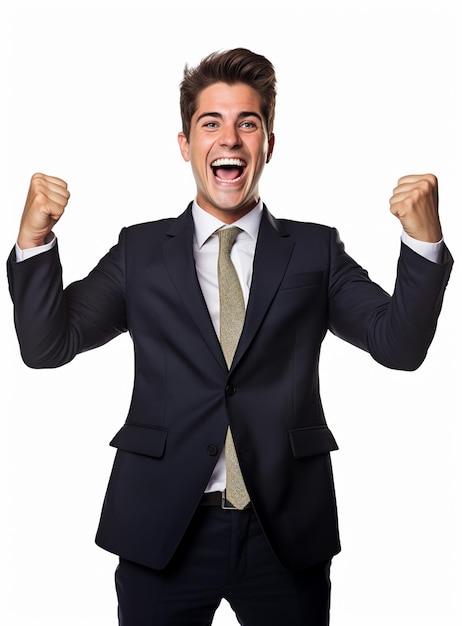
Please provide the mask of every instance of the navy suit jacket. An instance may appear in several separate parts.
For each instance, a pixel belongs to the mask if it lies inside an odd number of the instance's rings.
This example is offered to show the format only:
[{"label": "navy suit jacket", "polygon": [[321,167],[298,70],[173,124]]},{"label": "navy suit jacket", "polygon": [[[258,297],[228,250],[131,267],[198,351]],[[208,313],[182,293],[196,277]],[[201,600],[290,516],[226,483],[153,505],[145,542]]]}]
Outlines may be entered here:
[{"label": "navy suit jacket", "polygon": [[244,327],[232,366],[228,370],[196,276],[192,247],[193,225],[190,205],[180,217],[123,228],[119,241],[88,276],[63,290],[58,248],[17,264],[12,254],[8,266],[11,293],[15,307],[15,322],[23,359],[31,368],[56,367],[72,360],[77,353],[100,346],[126,330],[134,343],[135,363],[134,390],[126,421],[110,443],[117,451],[104,503],[96,540],[100,546],[127,559],[161,570],[169,563],[197,507],[224,443],[227,426],[231,425],[242,470],[256,514],[277,558],[286,567],[294,570],[333,556],[340,548],[330,453],[338,447],[327,425],[319,393],[318,366],[321,344],[328,330],[369,353],[386,367],[411,370],[422,364],[434,333],[453,259],[445,247],[443,263],[434,264],[402,245],[393,297],[371,282],[366,272],[347,255],[335,229],[321,225],[274,219],[265,206],[257,242],[252,282]]}]

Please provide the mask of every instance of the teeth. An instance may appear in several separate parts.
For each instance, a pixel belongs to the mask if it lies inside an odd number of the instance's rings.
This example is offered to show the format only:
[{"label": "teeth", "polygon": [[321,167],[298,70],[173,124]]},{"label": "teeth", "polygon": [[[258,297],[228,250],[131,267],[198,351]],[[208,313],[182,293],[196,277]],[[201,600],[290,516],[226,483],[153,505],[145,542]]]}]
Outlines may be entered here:
[{"label": "teeth", "polygon": [[222,158],[215,160],[212,164],[213,167],[234,166],[242,167],[246,164],[240,159],[236,158]]}]

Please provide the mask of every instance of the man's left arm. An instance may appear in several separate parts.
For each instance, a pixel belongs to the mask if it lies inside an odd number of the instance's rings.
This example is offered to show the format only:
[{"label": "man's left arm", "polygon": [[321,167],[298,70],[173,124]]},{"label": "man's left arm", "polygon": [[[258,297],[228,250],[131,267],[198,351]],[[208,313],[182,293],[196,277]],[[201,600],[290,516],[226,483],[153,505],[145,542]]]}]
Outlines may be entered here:
[{"label": "man's left arm", "polygon": [[369,279],[366,272],[360,268],[344,253],[342,245],[332,255],[332,259],[329,315],[330,329],[337,335],[370,353],[376,361],[390,368],[409,370],[416,369],[423,361],[434,335],[446,285],[448,281],[452,265],[452,258],[442,239],[442,232],[438,212],[438,188],[436,176],[429,174],[406,176],[400,179],[390,201],[391,212],[400,219],[403,229],[403,242],[397,270],[397,277],[394,291],[391,297]]}]

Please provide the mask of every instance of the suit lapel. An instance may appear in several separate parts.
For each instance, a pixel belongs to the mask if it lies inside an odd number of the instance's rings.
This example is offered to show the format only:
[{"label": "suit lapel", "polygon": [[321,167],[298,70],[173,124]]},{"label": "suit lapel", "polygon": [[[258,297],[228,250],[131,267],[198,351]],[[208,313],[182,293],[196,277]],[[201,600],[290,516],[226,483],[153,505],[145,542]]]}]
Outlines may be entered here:
[{"label": "suit lapel", "polygon": [[185,212],[173,221],[167,234],[168,238],[163,247],[164,257],[168,272],[185,307],[191,316],[198,329],[220,365],[226,369],[226,364],[197,278],[193,253],[193,222],[190,204]]},{"label": "suit lapel", "polygon": [[254,261],[252,281],[244,326],[234,359],[233,368],[246,351],[259,328],[284,276],[291,256],[294,243],[292,238],[288,235],[279,222],[272,217],[268,210],[264,207],[257,243]]}]

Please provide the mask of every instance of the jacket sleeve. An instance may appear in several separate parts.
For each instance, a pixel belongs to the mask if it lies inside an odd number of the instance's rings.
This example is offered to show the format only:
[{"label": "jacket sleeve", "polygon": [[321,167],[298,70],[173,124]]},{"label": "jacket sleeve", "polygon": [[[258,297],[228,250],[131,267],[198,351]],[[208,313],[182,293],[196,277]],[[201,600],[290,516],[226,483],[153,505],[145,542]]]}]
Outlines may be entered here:
[{"label": "jacket sleeve", "polygon": [[405,370],[415,370],[422,364],[435,333],[444,293],[449,279],[453,261],[448,249],[444,247],[442,263],[433,263],[402,244],[397,269],[397,275],[394,291],[391,296],[370,280],[366,272],[347,255],[335,230],[331,242],[331,265],[329,289],[329,328],[335,334],[349,342],[369,352],[376,361],[389,368]]},{"label": "jacket sleeve", "polygon": [[7,262],[7,269],[10,293],[14,306],[14,321],[23,360],[31,368],[51,368],[60,366],[72,360],[76,354],[102,345],[127,329],[124,292],[124,230],[118,242],[85,279],[73,283],[63,290],[62,270],[57,247],[17,264],[13,250]]}]

